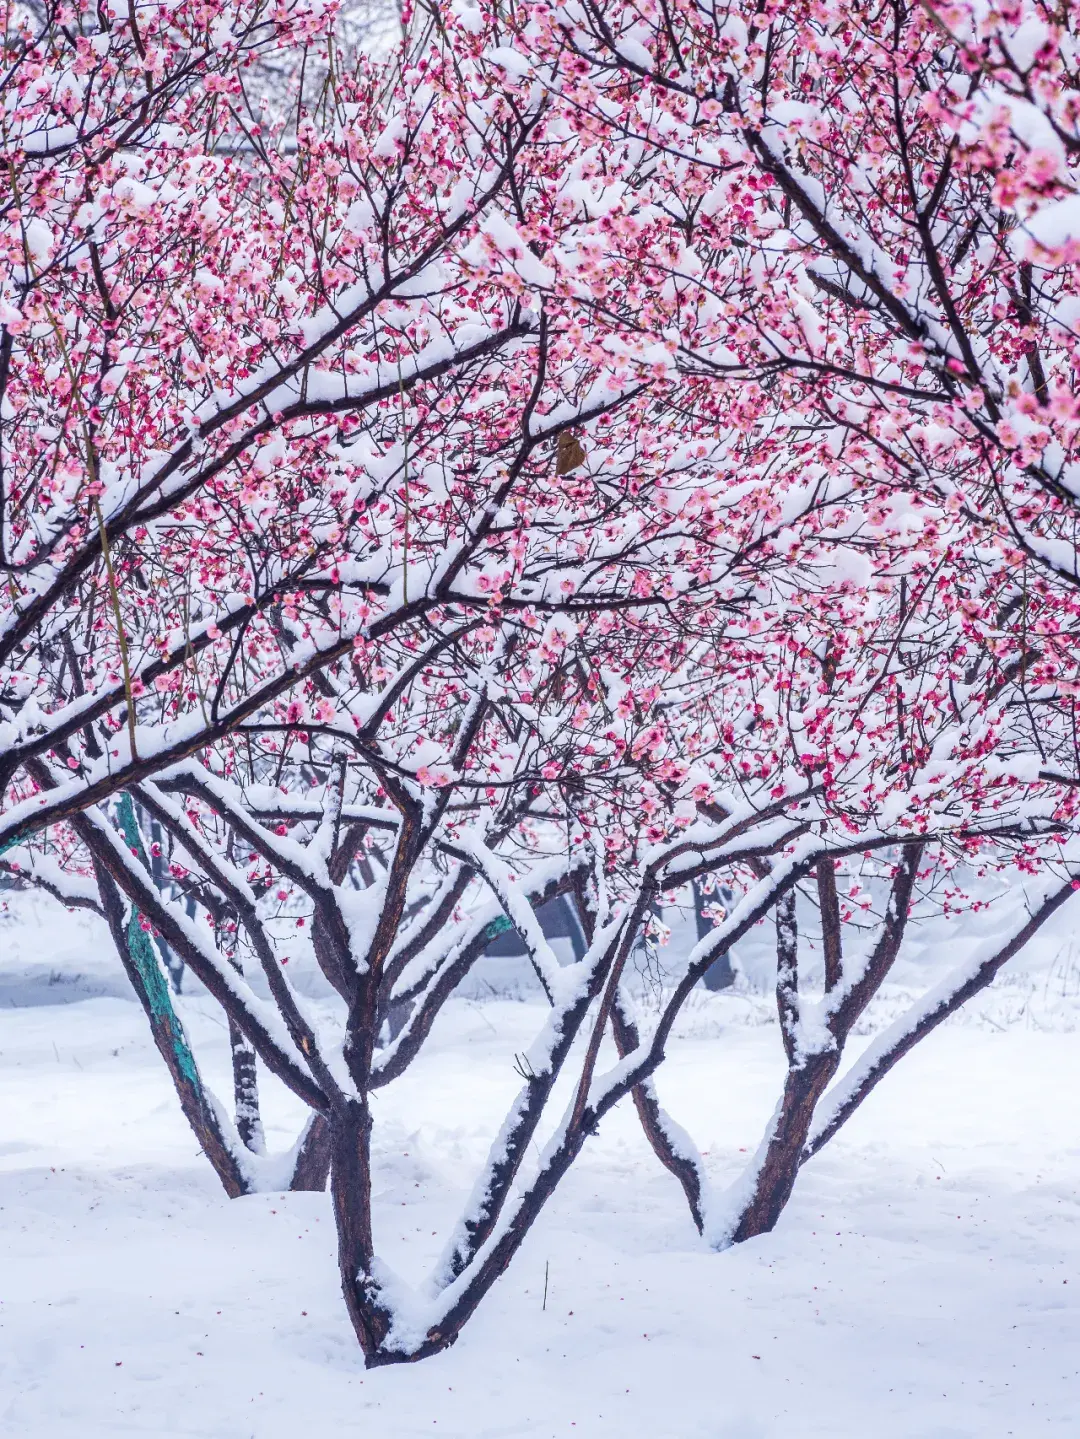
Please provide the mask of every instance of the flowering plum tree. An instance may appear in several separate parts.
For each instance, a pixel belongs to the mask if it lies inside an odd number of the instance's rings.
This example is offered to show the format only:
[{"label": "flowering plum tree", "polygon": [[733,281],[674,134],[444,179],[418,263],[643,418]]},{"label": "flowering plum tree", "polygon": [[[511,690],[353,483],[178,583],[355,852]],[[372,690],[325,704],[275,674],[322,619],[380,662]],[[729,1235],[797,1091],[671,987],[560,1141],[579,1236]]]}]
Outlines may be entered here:
[{"label": "flowering plum tree", "polygon": [[[806,489],[799,455],[784,462],[765,445],[757,492],[749,453],[733,476],[721,446],[745,447],[743,432],[683,447],[658,435],[653,389],[579,428],[581,458],[561,476],[542,418],[566,405],[558,380],[578,363],[557,337],[539,345],[545,387],[510,430],[502,410],[474,416],[458,442],[472,458],[457,495],[501,493],[492,529],[457,531],[431,478],[409,478],[410,568],[381,594],[365,597],[366,625],[337,653],[342,613],[295,601],[282,609],[282,650],[330,656],[220,742],[129,787],[170,840],[172,873],[199,908],[195,921],[158,887],[131,817],[90,806],[67,821],[63,863],[22,844],[6,861],[54,885],[94,864],[100,885],[120,891],[209,989],[253,1051],[329,1126],[343,1291],[369,1363],[414,1360],[452,1343],[605,1113],[632,1094],[656,1151],[705,1211],[693,1148],[660,1110],[650,1084],[683,1003],[718,953],[776,907],[800,880],[839,858],[902,845],[909,875],[931,834],[963,851],[987,838],[1031,844],[1058,829],[1057,796],[1007,763],[1015,722],[1008,689],[982,681],[1008,664],[1007,653],[984,655],[976,675],[947,588],[920,583],[909,530],[866,525],[876,566],[860,586],[850,579],[852,527]],[[519,932],[551,1003],[547,1024],[519,1063],[523,1082],[425,1299],[409,1291],[378,1256],[372,1200],[372,1095],[401,1076],[420,1052],[447,998],[504,923]],[[680,963],[658,1016],[636,1015],[627,965],[655,900],[712,873],[726,874],[743,893],[733,912]],[[580,962],[561,969],[535,918],[540,902],[558,893],[576,896],[589,945]],[[884,974],[881,962],[862,976],[852,967],[834,1024],[849,1027]],[[790,977],[784,988],[793,1069],[809,1025]],[[777,546],[776,498],[801,498],[800,532]],[[408,582],[425,602],[404,624],[383,628]],[[243,1177],[259,1170],[219,1122],[226,1160]],[[541,1129],[552,1134],[537,1173],[523,1172],[524,1156]],[[906,699],[918,713],[919,755],[898,717]],[[920,685],[948,688],[953,707],[920,702]],[[556,1082],[570,1078],[573,1104],[553,1110]],[[312,1003],[304,965],[322,978],[321,1000]],[[453,570],[455,588],[438,598],[438,577]],[[608,1028],[619,1052],[604,1069]],[[967,742],[977,718],[987,743]],[[814,1115],[802,1102],[792,1129]]]},{"label": "flowering plum tree", "polygon": [[[606,1112],[631,1095],[660,1158],[692,1193],[696,1161],[650,1087],[681,1006],[719,952],[777,909],[790,1092],[757,1177],[759,1227],[777,1210],[850,1027],[887,969],[927,847],[1010,844],[1035,857],[1071,823],[1071,791],[1047,772],[1039,745],[1073,742],[1058,580],[1017,590],[989,519],[940,481],[901,485],[869,421],[854,423],[862,369],[835,403],[818,383],[827,368],[774,349],[811,343],[810,264],[767,213],[769,195],[743,156],[699,157],[692,95],[659,84],[655,114],[636,97],[645,42],[593,52],[538,17],[522,43],[556,48],[533,64],[472,9],[425,17],[386,61],[344,56],[329,7],[209,7],[60,7],[9,29],[3,359],[1,863],[106,916],[194,1128],[228,1190],[319,1182],[329,1152],[344,1299],[369,1364],[419,1359],[453,1343]],[[519,1061],[522,1084],[427,1291],[413,1293],[380,1257],[372,1198],[373,1095],[414,1062],[450,993],[505,924],[518,931],[550,1004],[543,1030]],[[796,993],[792,892],[812,874],[828,905],[830,865],[883,850],[897,866],[881,960],[848,964],[837,940],[819,1022]],[[730,880],[739,902],[678,966],[657,1016],[636,1015],[626,969],[658,898],[712,874]],[[209,1093],[150,944],[156,932],[226,1011],[233,1039],[236,1124]],[[275,1074],[315,1115],[288,1164],[261,1156],[255,1064]],[[252,92],[255,59],[275,45],[311,64],[288,119]],[[544,899],[574,895],[589,943],[580,961],[559,967],[535,915]],[[1053,651],[1063,683],[1018,698],[1018,681]],[[139,813],[164,834],[173,891],[158,884]],[[866,383],[886,411],[918,383]],[[958,416],[947,365],[932,399]],[[854,335],[856,306],[824,290]],[[894,415],[896,455],[918,426]],[[547,1143],[535,1172],[524,1158],[541,1132]]]}]

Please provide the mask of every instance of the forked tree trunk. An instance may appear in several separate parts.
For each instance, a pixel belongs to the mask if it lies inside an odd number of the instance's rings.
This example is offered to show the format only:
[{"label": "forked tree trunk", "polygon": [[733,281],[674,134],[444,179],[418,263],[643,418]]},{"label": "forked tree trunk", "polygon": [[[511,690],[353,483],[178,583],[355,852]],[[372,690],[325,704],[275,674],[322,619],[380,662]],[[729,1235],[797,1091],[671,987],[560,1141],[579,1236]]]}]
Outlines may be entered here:
[{"label": "forked tree trunk", "polygon": [[789,1069],[782,1098],[771,1130],[765,1142],[749,1197],[730,1233],[731,1242],[736,1243],[769,1232],[774,1228],[790,1197],[798,1175],[817,1104],[838,1068],[840,1057],[838,1049],[810,1057]]},{"label": "forked tree trunk", "polygon": [[[829,1016],[830,1045],[807,1053],[801,1051],[798,936],[794,890],[777,904],[777,1006],[789,1065],[782,1098],[759,1153],[746,1201],[730,1230],[730,1242],[736,1243],[773,1230],[789,1199],[805,1156],[817,1105],[838,1069],[852,1027],[883,982],[896,959],[906,929],[911,898],[925,844],[919,842],[905,848],[893,879],[881,932],[860,976]],[[817,869],[822,909],[827,993],[842,982],[842,956],[834,871],[830,864]]]}]

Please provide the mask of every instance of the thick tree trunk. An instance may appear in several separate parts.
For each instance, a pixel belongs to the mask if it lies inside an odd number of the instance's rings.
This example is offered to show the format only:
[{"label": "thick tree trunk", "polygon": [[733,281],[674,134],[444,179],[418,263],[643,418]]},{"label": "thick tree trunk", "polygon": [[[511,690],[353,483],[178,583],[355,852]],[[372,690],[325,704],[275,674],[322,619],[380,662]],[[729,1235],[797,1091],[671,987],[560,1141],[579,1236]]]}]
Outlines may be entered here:
[{"label": "thick tree trunk", "polygon": [[[734,1243],[772,1230],[792,1193],[800,1167],[807,1155],[807,1144],[818,1103],[838,1069],[850,1030],[884,980],[896,958],[907,924],[912,893],[925,845],[921,842],[905,847],[893,878],[882,930],[861,974],[829,1018],[833,1047],[804,1056],[800,1051],[800,1016],[798,930],[794,890],[777,904],[777,1005],[789,1067],[780,1106],[759,1155],[751,1193],[729,1235]],[[818,864],[817,876],[824,942],[827,988],[832,991],[841,982],[843,963],[835,875],[831,862]]]},{"label": "thick tree trunk", "polygon": [[339,1273],[347,1310],[368,1367],[402,1360],[403,1356],[386,1355],[381,1347],[390,1329],[391,1314],[380,1302],[377,1277],[373,1273],[374,1256],[371,1211],[370,1155],[371,1115],[366,1097],[336,1105],[330,1119],[331,1169],[330,1184],[338,1238]]},{"label": "thick tree trunk", "polygon": [[840,1063],[840,1053],[837,1049],[813,1055],[789,1068],[782,1099],[771,1131],[765,1143],[751,1193],[731,1233],[731,1242],[737,1243],[770,1231],[774,1228],[791,1194],[799,1172],[805,1146],[818,1102]]}]

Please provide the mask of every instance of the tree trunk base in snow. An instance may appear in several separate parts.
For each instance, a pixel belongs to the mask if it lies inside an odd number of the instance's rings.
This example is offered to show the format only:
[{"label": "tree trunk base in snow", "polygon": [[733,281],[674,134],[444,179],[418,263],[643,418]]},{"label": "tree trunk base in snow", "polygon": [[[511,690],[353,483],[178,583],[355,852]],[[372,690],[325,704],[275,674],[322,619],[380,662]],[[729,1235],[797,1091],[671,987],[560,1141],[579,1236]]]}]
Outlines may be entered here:
[{"label": "tree trunk base in snow", "polygon": [[789,1070],[780,1109],[755,1182],[753,1193],[731,1234],[731,1243],[738,1243],[771,1231],[775,1226],[791,1195],[801,1164],[807,1138],[818,1101],[835,1073],[840,1061],[839,1052],[831,1051],[824,1054],[811,1056],[800,1065]]}]

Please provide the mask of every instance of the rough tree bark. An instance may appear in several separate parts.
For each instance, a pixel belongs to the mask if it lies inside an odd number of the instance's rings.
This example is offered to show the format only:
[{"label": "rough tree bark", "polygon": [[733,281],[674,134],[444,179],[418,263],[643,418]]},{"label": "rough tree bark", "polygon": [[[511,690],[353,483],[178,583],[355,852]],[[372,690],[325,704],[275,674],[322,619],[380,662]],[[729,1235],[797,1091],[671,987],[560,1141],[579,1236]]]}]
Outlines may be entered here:
[{"label": "rough tree bark", "polygon": [[837,1071],[851,1030],[895,962],[907,924],[911,897],[925,846],[917,842],[903,850],[890,890],[882,932],[860,976],[844,991],[838,908],[832,860],[817,865],[817,881],[822,910],[826,975],[826,1006],[833,995],[836,1001],[827,1012],[824,1034],[807,1035],[802,1028],[799,983],[798,936],[794,891],[790,891],[777,903],[777,1004],[788,1065],[782,1097],[757,1155],[747,1195],[726,1236],[734,1244],[773,1230],[791,1196],[803,1159],[817,1106]]}]

